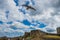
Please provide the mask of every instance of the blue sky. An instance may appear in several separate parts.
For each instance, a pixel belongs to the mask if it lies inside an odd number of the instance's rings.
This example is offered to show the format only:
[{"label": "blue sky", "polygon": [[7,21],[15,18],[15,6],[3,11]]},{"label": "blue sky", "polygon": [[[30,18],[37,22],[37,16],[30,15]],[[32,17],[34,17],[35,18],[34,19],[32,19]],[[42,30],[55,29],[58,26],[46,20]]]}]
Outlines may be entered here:
[{"label": "blue sky", "polygon": [[[48,33],[57,33],[56,30],[57,27],[60,27],[60,4],[59,6],[60,0],[0,0],[1,4],[0,5],[0,37],[6,36],[7,37],[14,37],[23,36],[25,32],[30,32],[32,30],[37,30],[38,29]],[[30,6],[36,9],[36,11],[35,11],[31,9],[28,9],[27,11],[26,7],[25,7],[21,5],[25,5]]]}]

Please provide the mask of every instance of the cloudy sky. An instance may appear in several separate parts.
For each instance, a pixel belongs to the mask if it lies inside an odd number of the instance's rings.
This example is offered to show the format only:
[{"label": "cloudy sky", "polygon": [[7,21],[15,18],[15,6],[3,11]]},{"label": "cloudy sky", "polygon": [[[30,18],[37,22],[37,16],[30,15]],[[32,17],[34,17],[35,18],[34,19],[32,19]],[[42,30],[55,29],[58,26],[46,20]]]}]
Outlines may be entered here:
[{"label": "cloudy sky", "polygon": [[[0,37],[6,36],[7,37],[14,37],[23,36],[25,32],[31,32],[29,31],[38,29],[45,32],[50,33],[55,33],[53,34],[57,33],[56,30],[57,27],[60,27],[60,7],[59,3],[60,5],[60,0],[0,0]],[[35,9],[36,10],[30,9],[32,8],[27,9],[28,7],[26,6],[29,6]],[[25,6],[22,5],[27,5]]]}]

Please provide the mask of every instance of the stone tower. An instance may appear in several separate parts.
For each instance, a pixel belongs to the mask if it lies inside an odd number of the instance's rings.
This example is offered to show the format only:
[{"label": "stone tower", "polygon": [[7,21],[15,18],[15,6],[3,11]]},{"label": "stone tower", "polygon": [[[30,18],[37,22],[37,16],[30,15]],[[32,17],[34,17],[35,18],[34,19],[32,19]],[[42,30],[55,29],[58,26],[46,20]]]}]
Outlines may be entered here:
[{"label": "stone tower", "polygon": [[60,36],[60,27],[58,27],[57,30],[57,34],[59,34]]}]

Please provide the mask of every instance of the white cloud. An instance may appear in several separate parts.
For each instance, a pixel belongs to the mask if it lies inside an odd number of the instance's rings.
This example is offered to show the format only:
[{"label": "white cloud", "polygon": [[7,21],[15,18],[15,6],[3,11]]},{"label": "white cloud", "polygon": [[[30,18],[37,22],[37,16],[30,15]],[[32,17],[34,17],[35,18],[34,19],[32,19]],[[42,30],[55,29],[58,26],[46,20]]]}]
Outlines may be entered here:
[{"label": "white cloud", "polygon": [[[16,36],[20,36],[23,33],[27,31],[28,32],[31,31],[31,29],[29,29],[30,27],[41,30],[46,32],[48,32],[46,31],[46,28],[50,28],[51,29],[53,28],[55,30],[54,32],[50,32],[50,33],[56,33],[56,28],[60,26],[60,15],[56,15],[56,13],[59,14],[60,10],[56,8],[58,5],[57,5],[59,0],[39,0],[37,1],[37,0],[35,0],[35,5],[34,6],[32,5],[34,8],[36,8],[37,11],[28,10],[27,14],[24,15],[23,12],[20,12],[18,10],[22,4],[24,4],[26,0],[22,0],[23,1],[19,0],[19,6],[17,7],[15,6],[15,3],[13,2],[13,0],[5,0],[5,1],[2,0],[2,1],[0,1],[1,2],[1,5],[0,5],[0,21],[3,21],[4,22],[4,24],[0,25],[0,31],[1,33],[0,34],[1,36],[7,36],[7,37],[16,37]],[[38,21],[39,23],[40,21],[48,25],[45,28],[39,28],[38,26],[32,26],[31,24],[30,26],[24,25],[23,23],[21,23],[21,21],[23,21],[24,19],[27,19],[28,21],[32,23],[32,20]],[[8,10],[11,12],[9,13],[9,18],[7,20],[5,16],[5,11]],[[13,21],[13,24],[10,25],[9,24],[6,24],[7,21]],[[16,30],[12,29],[11,26],[15,26],[17,28]],[[20,21],[20,22],[17,22],[17,20]],[[19,29],[19,28],[23,28],[23,29]],[[32,15],[32,12],[34,15]],[[38,24],[35,22],[35,24]],[[51,15],[53,14],[54,16]],[[55,6],[57,6],[55,7]],[[30,1],[30,0],[29,0]],[[57,4],[56,3],[57,3]],[[31,5],[31,4],[30,5]],[[54,6],[53,5],[54,5]],[[31,13],[31,14],[30,14]],[[3,34],[2,33],[3,33]],[[21,34],[20,33],[21,33]],[[4,34],[4,35],[3,34]]]},{"label": "white cloud", "polygon": [[19,22],[15,22],[11,25],[14,26],[16,26],[16,28],[29,28],[29,26],[22,24],[24,23]]}]

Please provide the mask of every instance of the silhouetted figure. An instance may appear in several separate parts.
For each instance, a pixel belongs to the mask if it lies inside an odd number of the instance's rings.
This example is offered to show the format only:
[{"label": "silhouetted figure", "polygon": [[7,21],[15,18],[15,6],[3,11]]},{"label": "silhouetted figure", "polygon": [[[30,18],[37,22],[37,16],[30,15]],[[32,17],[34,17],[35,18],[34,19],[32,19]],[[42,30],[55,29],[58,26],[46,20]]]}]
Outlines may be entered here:
[{"label": "silhouetted figure", "polygon": [[36,9],[30,6],[26,5],[21,5],[27,7],[27,11],[29,9],[31,9],[35,11],[36,11]]}]

